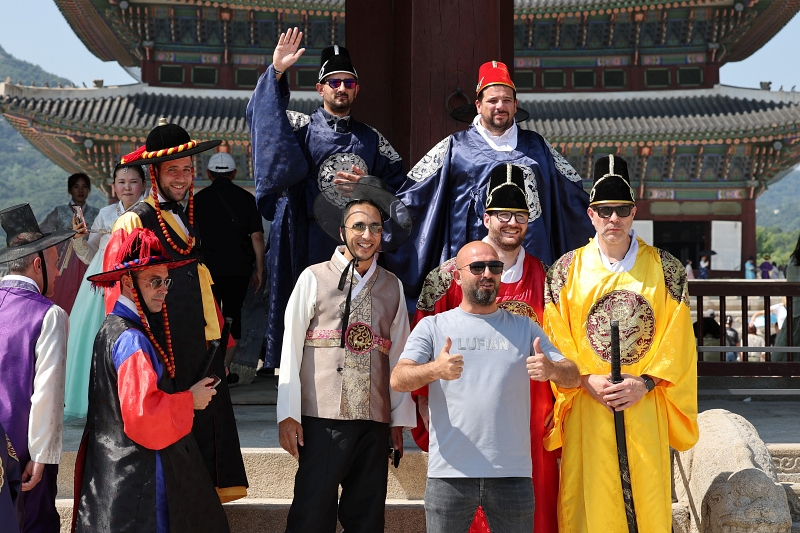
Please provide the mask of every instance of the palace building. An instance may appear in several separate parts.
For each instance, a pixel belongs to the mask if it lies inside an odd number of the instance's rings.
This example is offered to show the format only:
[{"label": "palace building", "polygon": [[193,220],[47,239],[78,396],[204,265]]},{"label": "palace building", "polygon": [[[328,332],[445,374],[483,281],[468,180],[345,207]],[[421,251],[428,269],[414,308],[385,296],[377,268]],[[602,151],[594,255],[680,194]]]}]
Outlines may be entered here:
[{"label": "palace building", "polygon": [[[140,83],[108,88],[98,79],[92,88],[29,86],[25,79],[0,82],[0,111],[22,135],[67,172],[86,171],[107,194],[109,174],[120,155],[135,150],[162,115],[182,125],[197,139],[221,138],[241,169],[237,178],[245,187],[252,176],[250,139],[244,109],[260,74],[267,69],[280,32],[295,25],[303,29],[307,51],[292,71],[290,109],[310,114],[321,102],[314,89],[321,50],[334,43],[348,46],[361,76],[362,92],[353,113],[385,134],[402,155],[408,170],[439,138],[466,126],[447,116],[450,108],[471,103],[478,64],[496,58],[512,66],[520,104],[530,115],[520,126],[540,132],[580,173],[588,190],[595,158],[611,153],[627,158],[638,199],[637,232],[649,242],[696,263],[699,250],[715,249],[713,269],[721,275],[737,275],[747,257],[755,253],[755,198],[800,162],[800,93],[770,88],[744,89],[719,85],[719,68],[728,62],[743,60],[759,49],[800,10],[800,0],[643,1],[639,0],[449,0],[439,4],[446,16],[432,17],[430,4],[411,0],[236,0],[227,3],[196,0],[54,0],[77,35],[98,58],[121,64]],[[421,109],[432,109],[430,125],[411,120]],[[206,157],[197,158],[198,186],[204,186]],[[421,91],[409,98],[407,83]],[[501,43],[482,48],[481,42]]]}]

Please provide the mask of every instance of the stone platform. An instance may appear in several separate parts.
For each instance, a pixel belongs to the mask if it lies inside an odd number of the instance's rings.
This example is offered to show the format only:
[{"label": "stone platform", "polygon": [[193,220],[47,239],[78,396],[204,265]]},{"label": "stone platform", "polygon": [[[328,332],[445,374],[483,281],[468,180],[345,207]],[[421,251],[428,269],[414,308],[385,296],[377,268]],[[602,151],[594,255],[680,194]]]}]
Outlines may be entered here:
[{"label": "stone platform", "polygon": [[[274,403],[276,378],[257,377],[251,385],[241,385],[231,389],[240,440],[250,487],[247,498],[225,505],[233,533],[282,533],[292,496],[297,461],[279,447]],[[791,533],[800,533],[800,401],[747,401],[728,399],[700,399],[699,410],[724,409],[743,416],[754,425],[762,440],[767,444],[780,480],[786,489],[795,525]],[[423,501],[428,455],[420,451],[407,432],[404,441],[406,453],[398,469],[389,468],[386,533],[425,533]],[[65,423],[64,436],[64,449],[58,485],[58,505],[62,520],[62,532],[68,532],[72,514],[73,473],[75,456],[84,425],[84,419]]]}]

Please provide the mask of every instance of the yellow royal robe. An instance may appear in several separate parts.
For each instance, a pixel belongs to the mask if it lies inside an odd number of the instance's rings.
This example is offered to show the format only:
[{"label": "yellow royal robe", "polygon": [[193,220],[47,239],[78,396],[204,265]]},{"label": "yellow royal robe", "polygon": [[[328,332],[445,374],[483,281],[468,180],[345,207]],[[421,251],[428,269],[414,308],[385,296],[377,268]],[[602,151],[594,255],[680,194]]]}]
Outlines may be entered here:
[{"label": "yellow royal robe", "polygon": [[[610,321],[619,319],[622,372],[634,375],[646,374],[663,380],[636,404],[625,410],[625,426],[632,487],[639,531],[650,533],[671,533],[671,478],[669,446],[681,451],[691,448],[699,438],[697,422],[697,359],[691,319],[685,270],[680,262],[668,253],[647,245],[639,238],[639,249],[634,266],[629,272],[613,273],[604,267],[594,240],[584,247],[564,255],[549,270],[545,292],[544,331],[564,355],[576,363],[581,375],[610,374]],[[613,415],[582,388],[557,388],[553,431],[545,437],[545,447],[550,450],[562,447],[562,457],[558,515],[559,531],[567,533],[625,533],[628,529],[622,494]]]}]

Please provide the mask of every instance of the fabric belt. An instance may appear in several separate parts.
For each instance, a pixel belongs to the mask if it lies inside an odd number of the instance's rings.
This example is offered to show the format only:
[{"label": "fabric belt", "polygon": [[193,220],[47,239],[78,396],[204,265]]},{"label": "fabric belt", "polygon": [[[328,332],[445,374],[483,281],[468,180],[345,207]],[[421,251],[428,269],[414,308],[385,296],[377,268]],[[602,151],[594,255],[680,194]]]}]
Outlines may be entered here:
[{"label": "fabric belt", "polygon": [[[362,322],[357,322],[350,325],[347,330],[346,343],[348,348],[357,353],[365,353],[375,349],[387,356],[388,355],[392,344],[391,340],[375,335],[371,327]],[[305,346],[316,347],[341,347],[341,342],[342,334],[341,330],[310,330],[306,332]]]}]

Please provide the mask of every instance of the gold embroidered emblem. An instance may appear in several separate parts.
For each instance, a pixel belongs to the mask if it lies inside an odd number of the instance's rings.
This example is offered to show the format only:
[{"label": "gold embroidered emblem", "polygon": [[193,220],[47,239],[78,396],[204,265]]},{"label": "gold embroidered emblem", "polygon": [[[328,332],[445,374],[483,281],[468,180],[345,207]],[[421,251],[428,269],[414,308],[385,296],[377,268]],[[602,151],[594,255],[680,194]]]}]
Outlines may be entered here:
[{"label": "gold embroidered emblem", "polygon": [[557,305],[560,303],[560,293],[566,284],[570,265],[575,255],[575,251],[570,251],[557,260],[547,272],[546,276],[545,295],[545,304],[550,303]]},{"label": "gold embroidered emblem", "polygon": [[8,455],[15,460],[19,462],[19,460],[15,450],[8,436],[6,434],[7,449]]},{"label": "gold embroidered emblem", "polygon": [[689,306],[690,304],[685,268],[681,262],[673,256],[664,250],[658,249],[661,260],[665,284],[667,291],[674,300],[679,303],[683,303]]},{"label": "gold embroidered emblem", "polygon": [[642,295],[626,290],[615,290],[598,299],[590,310],[587,319],[586,332],[589,343],[595,353],[606,362],[610,362],[611,358],[610,333],[610,324],[613,319],[619,321],[621,365],[627,365],[634,364],[643,358],[652,346],[655,330],[654,312],[649,303]]},{"label": "gold embroidered emblem", "polygon": [[435,269],[430,272],[426,277],[424,281],[420,296],[417,303],[417,308],[423,311],[433,312],[436,302],[440,299],[447,293],[453,281],[453,274],[452,272],[455,268],[455,258],[451,258]]},{"label": "gold embroidered emblem", "polygon": [[371,327],[367,324],[362,322],[358,322],[350,325],[347,330],[345,337],[346,346],[352,351],[356,353],[361,354],[368,352],[373,348],[374,342],[374,334]]},{"label": "gold embroidered emblem", "polygon": [[525,302],[513,300],[508,300],[506,301],[498,302],[498,307],[507,311],[515,315],[525,316],[534,320],[537,324],[541,324],[536,313],[532,307]]}]

